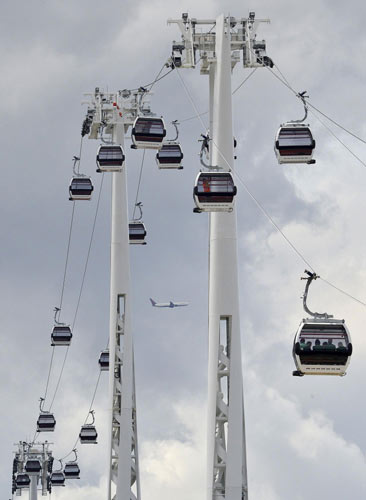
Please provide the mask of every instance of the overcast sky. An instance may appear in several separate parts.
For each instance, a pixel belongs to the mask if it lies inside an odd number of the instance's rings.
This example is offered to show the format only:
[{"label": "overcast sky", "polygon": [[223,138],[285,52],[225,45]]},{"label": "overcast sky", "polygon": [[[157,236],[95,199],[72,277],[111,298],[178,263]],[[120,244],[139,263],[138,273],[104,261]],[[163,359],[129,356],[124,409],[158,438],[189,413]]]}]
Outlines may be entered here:
[{"label": "overcast sky", "polygon": [[[171,53],[171,41],[180,39],[177,26],[166,26],[167,17],[179,18],[183,10],[195,18],[212,18],[222,13],[245,18],[252,9],[258,18],[271,18],[271,24],[260,26],[257,37],[266,39],[268,54],[296,91],[308,90],[312,103],[346,128],[366,139],[365,99],[366,3],[356,0],[346,3],[335,0],[309,0],[304,2],[259,0],[247,3],[236,0],[170,1],[4,0],[0,22],[0,53],[2,64],[0,88],[2,180],[0,184],[1,234],[1,406],[2,410],[0,486],[1,498],[10,498],[12,459],[16,441],[32,439],[38,414],[38,399],[44,392],[51,352],[50,341],[54,306],[59,303],[72,205],[68,200],[68,186],[72,173],[72,158],[79,150],[81,124],[85,113],[82,94],[98,86],[108,91],[136,87],[151,82]],[[305,266],[238,183],[237,202],[240,294],[249,492],[251,500],[364,499],[366,495],[364,396],[366,341],[364,336],[365,308],[319,280],[312,285],[309,300],[310,307],[346,319],[355,349],[346,378],[293,377],[292,340],[303,314],[301,299],[304,283],[299,280]],[[201,123],[195,119],[181,123],[180,140],[184,150],[184,171],[158,171],[153,152],[147,151],[139,199],[143,202],[148,245],[131,248],[131,263],[139,441],[142,495],[150,500],[201,500],[205,494],[205,437],[207,378],[207,336],[208,216],[193,214],[192,188],[199,166]],[[278,165],[272,148],[279,123],[303,116],[301,102],[266,69],[259,69],[233,97],[234,133],[238,142],[236,168],[254,195],[321,276],[366,302],[365,167],[335,140],[312,113],[308,116],[316,141],[316,165]],[[89,266],[66,367],[53,408],[57,422],[55,433],[47,435],[56,458],[69,453],[85,419],[99,372],[97,360],[108,339],[109,296],[110,176],[105,175]],[[55,500],[98,500],[106,497],[108,375],[103,372],[95,402],[99,446],[78,446],[81,479],[53,492]],[[65,291],[63,320],[73,321],[102,175],[94,173],[97,142],[84,139],[81,170],[93,177],[95,188],[92,202],[77,202]],[[194,111],[175,72],[155,85],[151,108],[168,122],[194,117]],[[196,69],[181,72],[200,112],[208,108],[208,79]],[[130,150],[128,140],[126,150],[131,214],[143,152]],[[365,145],[335,127],[331,130],[365,162]],[[181,310],[153,309],[147,299],[190,301],[190,306]],[[53,394],[65,348],[57,348],[49,395]],[[238,63],[233,74],[233,90],[250,72]]]}]

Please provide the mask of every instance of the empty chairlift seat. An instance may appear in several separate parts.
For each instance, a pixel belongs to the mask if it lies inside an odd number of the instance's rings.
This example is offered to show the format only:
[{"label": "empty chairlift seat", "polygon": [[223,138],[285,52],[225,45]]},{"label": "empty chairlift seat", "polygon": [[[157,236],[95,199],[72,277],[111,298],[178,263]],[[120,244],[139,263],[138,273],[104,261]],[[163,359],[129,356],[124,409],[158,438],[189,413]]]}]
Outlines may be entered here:
[{"label": "empty chairlift seat", "polygon": [[293,356],[297,370],[293,374],[298,376],[307,375],[335,375],[342,376],[346,374],[346,370],[349,364],[352,353],[352,345],[349,332],[344,321],[345,320],[312,318],[302,320],[295,336],[293,350]]},{"label": "empty chairlift seat", "polygon": [[145,238],[147,234],[145,226],[143,222],[139,221],[133,221],[129,222],[129,243],[132,244],[140,244],[145,245],[146,243]]},{"label": "empty chairlift seat", "polygon": [[124,151],[120,145],[101,145],[98,150],[96,160],[98,168],[97,167],[97,172],[117,172],[121,171],[124,164],[125,158]]},{"label": "empty chairlift seat", "polygon": [[156,161],[160,169],[183,169],[183,166],[181,164],[183,157],[182,149],[179,143],[175,142],[165,142],[157,153],[156,156]]},{"label": "empty chairlift seat", "polygon": [[99,362],[100,370],[103,371],[108,371],[109,369],[109,350],[106,350],[102,351],[99,357],[98,364]]},{"label": "empty chairlift seat", "polygon": [[55,325],[51,334],[51,346],[69,346],[71,342],[72,337],[72,333],[70,327],[66,325]]},{"label": "empty chairlift seat", "polygon": [[65,464],[64,470],[64,474],[67,479],[79,479],[80,477],[80,469],[77,463],[75,462],[69,462]]},{"label": "empty chairlift seat", "polygon": [[64,486],[65,484],[65,476],[63,472],[61,471],[56,471],[51,474],[50,481],[52,486]]},{"label": "empty chairlift seat", "polygon": [[56,421],[53,414],[48,412],[42,412],[39,416],[37,422],[37,432],[53,432],[55,428],[56,422]]},{"label": "empty chairlift seat", "polygon": [[163,143],[163,140],[166,134],[164,122],[162,118],[150,117],[141,116],[143,117],[137,117],[134,123],[132,130],[132,135],[133,147],[137,148],[154,149],[160,149]]},{"label": "empty chairlift seat", "polygon": [[197,177],[193,193],[193,197],[196,205],[194,212],[230,212],[233,210],[234,202],[234,197],[238,191],[234,183],[233,178],[230,172],[200,172]]},{"label": "empty chairlift seat", "polygon": [[308,125],[292,123],[281,125],[277,133],[275,143],[275,151],[279,164],[292,163],[304,163],[311,164],[316,162],[312,158],[315,145],[315,141]]},{"label": "empty chairlift seat", "polygon": [[73,177],[70,183],[69,192],[70,197],[69,198],[70,201],[81,200],[90,200],[94,188],[91,179],[88,177]]},{"label": "empty chairlift seat", "polygon": [[25,469],[26,473],[36,473],[38,474],[41,470],[41,465],[39,460],[37,459],[28,459],[25,465]]},{"label": "empty chairlift seat", "polygon": [[22,473],[21,473],[16,476],[15,484],[16,482],[16,488],[25,488],[29,487],[30,483],[30,479],[28,474]]},{"label": "empty chairlift seat", "polygon": [[98,435],[95,426],[91,424],[86,424],[81,427],[81,429],[79,435],[81,445],[82,444],[96,444],[97,442],[97,437]]}]

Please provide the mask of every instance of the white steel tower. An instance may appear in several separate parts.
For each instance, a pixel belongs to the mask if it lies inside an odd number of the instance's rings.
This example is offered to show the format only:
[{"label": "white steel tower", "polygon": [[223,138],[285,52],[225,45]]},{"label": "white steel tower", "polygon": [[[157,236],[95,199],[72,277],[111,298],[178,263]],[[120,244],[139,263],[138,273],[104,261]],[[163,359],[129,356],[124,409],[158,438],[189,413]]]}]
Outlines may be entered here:
[{"label": "white steel tower", "polygon": [[[235,209],[231,212],[210,212],[209,247],[209,343],[208,388],[207,456],[207,500],[248,500],[246,453],[242,372],[238,278],[236,214]],[[244,67],[256,67],[273,64],[265,54],[265,41],[258,42],[255,38],[257,23],[253,12],[248,19],[220,16],[215,20],[189,19],[187,14],[183,14],[181,20],[169,20],[168,23],[177,23],[182,33],[182,43],[173,42],[173,62],[177,68],[195,67],[196,51],[200,52],[201,74],[209,74],[210,102],[210,165],[221,171],[235,171],[233,145],[231,71],[239,60],[241,51]]]},{"label": "white steel tower", "polygon": [[[112,177],[111,254],[110,305],[109,374],[109,385],[110,435],[108,468],[109,474],[107,500],[140,500],[140,489],[137,432],[133,340],[131,324],[129,237],[126,166],[122,166],[121,171],[111,173]],[[86,121],[90,139],[107,138],[107,143],[124,146],[124,135],[138,113],[140,98],[139,92],[120,91],[116,93],[104,93],[96,89],[95,93],[87,94],[90,98]],[[146,94],[145,89],[142,94]]]}]

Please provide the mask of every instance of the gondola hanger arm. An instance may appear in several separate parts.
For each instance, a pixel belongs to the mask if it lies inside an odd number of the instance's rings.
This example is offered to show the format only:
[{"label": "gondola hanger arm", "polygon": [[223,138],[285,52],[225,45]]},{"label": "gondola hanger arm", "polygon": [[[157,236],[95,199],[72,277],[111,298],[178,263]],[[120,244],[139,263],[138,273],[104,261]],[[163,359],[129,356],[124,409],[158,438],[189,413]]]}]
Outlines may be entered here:
[{"label": "gondola hanger arm", "polygon": [[323,313],[313,312],[308,308],[307,304],[307,300],[309,288],[312,281],[320,277],[314,272],[311,272],[307,270],[303,271],[309,276],[307,277],[301,277],[301,280],[305,280],[307,281],[303,297],[303,307],[305,311],[306,312],[311,316],[315,318],[322,318],[324,319],[333,318],[333,315],[330,315],[326,313]]},{"label": "gondola hanger arm", "polygon": [[304,108],[305,114],[303,118],[299,120],[292,120],[287,123],[301,123],[305,121],[308,115],[308,108],[306,100],[310,96],[305,93],[308,91],[304,91],[296,94],[297,97],[302,101]]}]

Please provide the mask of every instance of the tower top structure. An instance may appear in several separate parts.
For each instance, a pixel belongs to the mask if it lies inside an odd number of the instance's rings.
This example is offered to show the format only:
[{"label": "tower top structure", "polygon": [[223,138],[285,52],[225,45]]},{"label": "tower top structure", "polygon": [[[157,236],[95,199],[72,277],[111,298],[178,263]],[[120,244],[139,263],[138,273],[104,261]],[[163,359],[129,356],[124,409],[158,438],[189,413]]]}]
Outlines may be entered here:
[{"label": "tower top structure", "polygon": [[[176,67],[191,68],[195,68],[198,60],[197,53],[199,54],[200,68],[201,74],[209,74],[209,68],[211,63],[216,61],[216,53],[215,49],[216,39],[216,19],[203,19],[189,18],[187,13],[183,13],[181,19],[168,19],[168,24],[177,24],[181,32],[181,42],[173,41],[172,52],[172,59],[173,63]],[[269,23],[270,19],[255,19],[255,12],[250,12],[248,18],[237,18],[230,16],[225,17],[225,30],[230,33],[231,64],[233,68],[240,60],[240,55],[242,52],[242,58],[243,66],[247,68],[252,68],[261,67],[264,65],[273,66],[273,62],[266,54],[266,44],[264,40],[257,40],[256,35],[257,28],[260,23]]]}]

